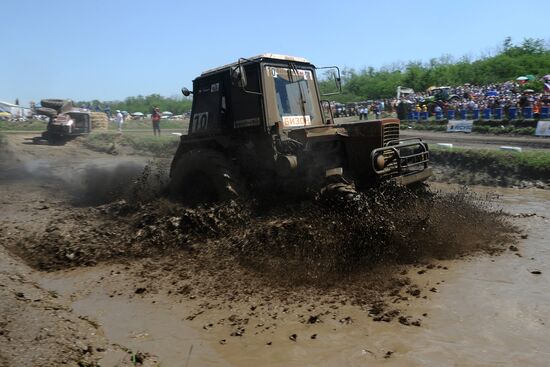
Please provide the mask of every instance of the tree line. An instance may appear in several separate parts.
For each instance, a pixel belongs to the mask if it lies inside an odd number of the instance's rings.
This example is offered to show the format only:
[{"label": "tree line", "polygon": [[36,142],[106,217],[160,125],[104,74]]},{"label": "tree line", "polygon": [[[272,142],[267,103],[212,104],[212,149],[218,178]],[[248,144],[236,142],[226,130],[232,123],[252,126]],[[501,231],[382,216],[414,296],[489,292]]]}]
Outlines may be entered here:
[{"label": "tree line", "polygon": [[[477,60],[472,60],[466,56],[454,61],[452,56],[447,55],[432,59],[425,63],[417,61],[411,61],[403,65],[386,66],[379,69],[369,67],[359,71],[352,69],[343,69],[342,76],[342,94],[334,96],[334,101],[345,102],[395,97],[397,86],[411,87],[416,91],[424,91],[431,86],[456,86],[468,83],[475,85],[485,85],[512,80],[522,75],[533,75],[540,77],[550,73],[550,49],[544,40],[528,38],[518,45],[513,44],[509,36],[504,41],[495,56],[481,58]],[[321,93],[334,91],[334,81],[326,78],[320,82]],[[544,86],[542,82],[536,80],[524,86],[541,92]]]},{"label": "tree line", "polygon": [[158,94],[152,94],[147,96],[138,95],[138,96],[129,97],[122,101],[101,101],[97,100],[76,102],[76,106],[81,106],[89,108],[93,110],[98,110],[102,111],[109,110],[112,112],[116,110],[127,111],[131,113],[140,112],[147,114],[151,113],[154,106],[158,106],[162,112],[169,111],[176,115],[180,115],[191,110],[192,100],[180,97],[164,97]]}]

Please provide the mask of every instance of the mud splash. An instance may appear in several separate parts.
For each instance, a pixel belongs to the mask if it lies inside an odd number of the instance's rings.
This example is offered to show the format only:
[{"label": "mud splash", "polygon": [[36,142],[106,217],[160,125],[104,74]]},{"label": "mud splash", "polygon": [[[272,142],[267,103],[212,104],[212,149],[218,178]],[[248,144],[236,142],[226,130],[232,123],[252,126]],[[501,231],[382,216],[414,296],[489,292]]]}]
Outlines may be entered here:
[{"label": "mud splash", "polygon": [[[464,190],[450,194],[427,192],[420,194],[390,186],[358,196],[354,201],[341,203],[313,201],[282,205],[268,209],[260,206],[233,202],[207,208],[189,209],[163,199],[147,202],[137,184],[134,191],[134,201],[121,200],[107,205],[82,209],[81,213],[54,219],[45,233],[37,234],[20,242],[19,253],[33,265],[41,269],[50,270],[134,257],[149,257],[181,252],[195,261],[212,265],[216,269],[241,267],[253,272],[258,276],[293,284],[326,284],[364,271],[380,264],[395,265],[424,262],[434,259],[450,259],[479,251],[496,252],[511,242],[511,235],[515,230],[500,212],[490,208],[488,203]],[[143,186],[148,188],[149,175],[143,175]]]},{"label": "mud splash", "polygon": [[293,282],[301,280],[307,282],[345,277],[380,264],[397,264],[420,263],[434,259],[449,259],[482,250],[492,252],[497,250],[505,242],[510,229],[498,212],[491,211],[487,203],[464,190],[451,194],[425,192],[420,195],[412,191],[389,186],[380,191],[369,192],[350,202],[328,206],[321,203],[312,203],[294,207],[281,208],[278,212],[255,218],[242,235],[232,242],[229,249],[244,265],[263,273],[284,274],[284,278]]},{"label": "mud splash", "polygon": [[72,197],[71,203],[76,206],[94,206],[111,203],[118,200],[126,200],[126,202],[135,204],[151,201],[160,196],[166,184],[166,180],[167,176],[165,167],[158,162],[149,161],[145,164],[138,162],[126,162],[120,163],[115,166],[108,166],[90,165],[86,166],[78,176],[72,180],[69,188],[69,192]]}]

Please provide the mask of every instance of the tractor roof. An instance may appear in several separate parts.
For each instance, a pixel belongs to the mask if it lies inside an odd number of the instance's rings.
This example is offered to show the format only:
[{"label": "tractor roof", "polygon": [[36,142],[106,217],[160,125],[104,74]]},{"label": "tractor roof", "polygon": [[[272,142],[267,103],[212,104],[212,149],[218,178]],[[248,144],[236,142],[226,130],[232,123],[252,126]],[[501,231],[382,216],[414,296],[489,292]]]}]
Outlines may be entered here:
[{"label": "tractor roof", "polygon": [[[305,63],[310,63],[307,59],[300,57],[290,56],[271,53],[264,53],[256,56],[244,59],[246,61],[261,61],[262,59],[266,59],[286,61]],[[235,66],[239,64],[239,61],[228,64],[204,71],[201,75],[202,76],[210,74],[224,70]]]}]

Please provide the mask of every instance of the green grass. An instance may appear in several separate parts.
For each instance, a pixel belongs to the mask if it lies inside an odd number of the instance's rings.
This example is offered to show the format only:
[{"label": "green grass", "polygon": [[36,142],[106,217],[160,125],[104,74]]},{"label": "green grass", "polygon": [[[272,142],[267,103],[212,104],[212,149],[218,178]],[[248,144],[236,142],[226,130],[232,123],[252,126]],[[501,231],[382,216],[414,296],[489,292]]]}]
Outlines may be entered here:
[{"label": "green grass", "polygon": [[[39,120],[32,120],[21,122],[15,122],[0,120],[0,131],[45,131],[47,126],[47,122]],[[186,130],[190,120],[161,120],[160,125],[161,129],[180,130]],[[152,124],[150,120],[146,119],[142,120],[130,120],[125,122],[122,129],[127,129],[152,130]],[[117,125],[113,122],[109,122],[109,130],[117,130]]]},{"label": "green grass", "polygon": [[450,150],[435,147],[431,149],[430,159],[435,163],[441,163],[471,170],[483,170],[489,172],[509,172],[510,176],[517,176],[548,180],[550,177],[550,152],[544,151],[537,151],[515,152],[480,149],[474,149],[454,148]]},{"label": "green grass", "polygon": [[47,123],[46,121],[36,120],[32,120],[21,122],[15,122],[0,120],[0,131],[43,131],[46,129]]},{"label": "green grass", "polygon": [[512,126],[495,127],[485,126],[475,126],[474,124],[472,131],[477,133],[497,135],[534,135],[536,128],[532,127],[520,127],[520,128]]},{"label": "green grass", "polygon": [[[497,124],[491,121],[487,122],[478,122],[474,122],[472,131],[476,133],[496,135],[534,135],[536,129],[531,122],[525,123],[510,124],[506,122],[502,121]],[[446,119],[441,121],[409,122],[401,122],[401,129],[407,129],[433,131],[446,131],[447,127]]]},{"label": "green grass", "polygon": [[[161,130],[164,129],[176,130],[179,129],[186,129],[189,123],[189,119],[186,120],[161,120],[160,125]],[[148,129],[152,131],[152,122],[148,119],[141,120],[133,120],[125,121],[122,129]],[[115,130],[118,128],[114,122],[110,122],[109,126],[109,130]]]},{"label": "green grass", "polygon": [[168,157],[173,156],[179,143],[179,137],[171,134],[158,137],[152,135],[132,134],[133,133],[120,134],[112,132],[100,132],[93,133],[82,139],[83,143],[91,149],[107,152],[111,151],[117,147],[128,147],[137,152],[156,155],[157,156]]},{"label": "green grass", "polygon": [[446,131],[447,127],[446,123],[445,125],[444,125],[440,123],[431,122],[417,123],[406,123],[402,122],[400,126],[402,130],[403,129],[408,129],[410,128],[414,130],[418,130],[439,131]]}]

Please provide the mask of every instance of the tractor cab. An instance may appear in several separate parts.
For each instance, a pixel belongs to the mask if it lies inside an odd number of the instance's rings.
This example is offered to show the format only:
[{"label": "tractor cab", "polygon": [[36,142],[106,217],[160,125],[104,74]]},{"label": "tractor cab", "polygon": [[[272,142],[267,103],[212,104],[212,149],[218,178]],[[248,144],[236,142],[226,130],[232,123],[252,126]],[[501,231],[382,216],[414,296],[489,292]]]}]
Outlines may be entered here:
[{"label": "tractor cab", "polygon": [[[241,59],[235,63],[206,71],[193,81],[193,104],[188,135],[210,135],[217,132],[240,131],[268,131],[275,126],[285,129],[326,124],[327,120],[323,115],[315,73],[315,67],[306,60],[302,58],[270,54],[264,54],[248,59]],[[183,93],[188,96],[190,92],[184,88]]]}]

